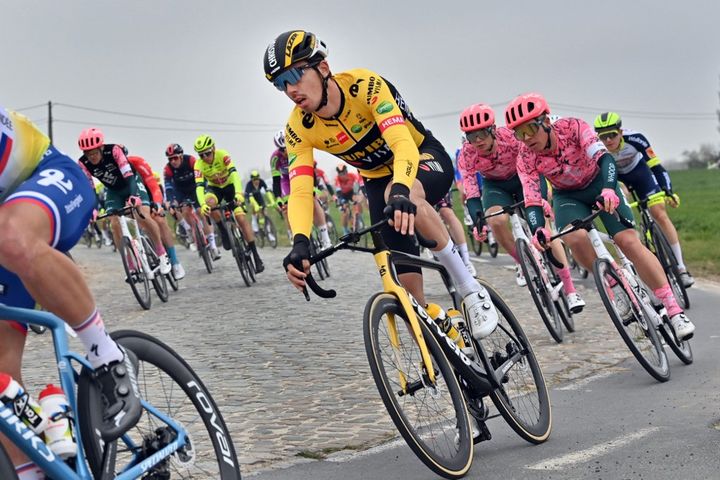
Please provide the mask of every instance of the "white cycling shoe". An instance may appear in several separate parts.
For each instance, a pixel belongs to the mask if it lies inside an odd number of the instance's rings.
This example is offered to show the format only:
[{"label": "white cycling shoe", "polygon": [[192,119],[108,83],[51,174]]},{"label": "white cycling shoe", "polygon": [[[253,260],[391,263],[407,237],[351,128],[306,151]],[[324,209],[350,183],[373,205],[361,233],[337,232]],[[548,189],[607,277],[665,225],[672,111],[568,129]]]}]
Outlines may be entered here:
[{"label": "white cycling shoe", "polygon": [[498,323],[498,313],[490,298],[489,294],[485,288],[481,287],[480,292],[474,292],[466,296],[463,300],[462,307],[465,314],[466,321],[471,325],[471,331],[474,338],[478,340],[490,335],[495,329]]},{"label": "white cycling shoe", "polygon": [[693,337],[695,329],[694,325],[684,313],[679,313],[670,318],[670,322],[674,330],[676,335],[680,341],[688,340]]},{"label": "white cycling shoe", "polygon": [[516,281],[517,285],[521,287],[525,287],[527,284],[526,280],[523,273],[521,266],[518,264],[516,266]]},{"label": "white cycling shoe", "polygon": [[160,264],[159,265],[160,273],[164,275],[168,274],[171,272],[172,268],[167,254],[164,254],[159,257]]},{"label": "white cycling shoe", "polygon": [[586,304],[580,295],[576,292],[571,292],[573,293],[567,294],[567,299],[569,308],[572,313],[575,314],[582,312]]},{"label": "white cycling shoe", "polygon": [[616,311],[622,320],[629,320],[633,314],[632,309],[629,298],[624,290],[621,285],[618,284],[614,286],[613,285],[612,289],[614,297],[613,301]]},{"label": "white cycling shoe", "polygon": [[185,277],[186,273],[183,266],[179,263],[172,266],[172,271],[173,275],[176,280],[179,280]]}]

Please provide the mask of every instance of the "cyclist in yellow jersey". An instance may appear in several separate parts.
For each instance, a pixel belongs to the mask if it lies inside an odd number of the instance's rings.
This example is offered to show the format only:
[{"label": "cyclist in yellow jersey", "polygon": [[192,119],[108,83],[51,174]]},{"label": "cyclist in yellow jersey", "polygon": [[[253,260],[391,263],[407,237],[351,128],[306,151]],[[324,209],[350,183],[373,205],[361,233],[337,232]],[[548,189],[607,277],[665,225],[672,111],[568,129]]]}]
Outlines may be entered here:
[{"label": "cyclist in yellow jersey", "polygon": [[[125,365],[134,355],[120,347],[107,333],[101,316],[86,282],[78,267],[63,253],[73,247],[88,224],[96,204],[93,188],[76,162],[53,146],[48,138],[28,118],[0,107],[0,244],[0,303],[13,307],[35,308],[37,304],[61,318],[73,328],[86,350],[88,359],[95,369],[94,374],[104,407],[101,431],[132,428],[142,413],[140,400],[132,386],[137,383],[135,370]],[[27,327],[14,322],[0,321],[0,369],[22,383],[22,359]],[[36,469],[14,445],[8,445],[3,436],[2,441],[18,471],[22,473]]]},{"label": "cyclist in yellow jersey", "polygon": [[[282,33],[265,49],[264,64],[266,78],[296,103],[286,125],[285,139],[288,151],[290,181],[289,218],[294,235],[292,252],[284,261],[289,281],[299,289],[303,289],[309,268],[309,239],[313,209],[313,148],[327,151],[358,169],[365,182],[371,219],[374,224],[384,218],[385,206],[394,225],[381,231],[390,248],[418,254],[418,249],[407,235],[412,235],[416,227],[426,237],[437,242],[434,252],[441,263],[447,268],[464,300],[465,310],[474,335],[481,338],[492,332],[498,323],[495,308],[483,309],[483,288],[464,266],[439,216],[432,206],[448,192],[453,179],[453,165],[445,149],[412,113],[397,89],[377,73],[364,69],[356,69],[333,75],[326,59],[328,47],[311,32],[297,30]],[[420,269],[397,266],[400,281],[421,302],[425,302]]]},{"label": "cyclist in yellow jersey", "polygon": [[[249,223],[246,219],[243,207],[244,197],[241,180],[228,151],[216,149],[214,140],[209,135],[202,135],[195,140],[194,148],[201,159],[194,164],[196,187],[196,196],[201,205],[202,214],[209,215],[218,224],[221,220],[220,212],[216,211],[211,213],[211,209],[219,204],[222,199],[229,203],[237,203],[234,213],[255,260],[255,269],[258,274],[265,269],[256,247],[254,233]],[[220,228],[224,250],[231,250],[230,240],[225,229]]]}]

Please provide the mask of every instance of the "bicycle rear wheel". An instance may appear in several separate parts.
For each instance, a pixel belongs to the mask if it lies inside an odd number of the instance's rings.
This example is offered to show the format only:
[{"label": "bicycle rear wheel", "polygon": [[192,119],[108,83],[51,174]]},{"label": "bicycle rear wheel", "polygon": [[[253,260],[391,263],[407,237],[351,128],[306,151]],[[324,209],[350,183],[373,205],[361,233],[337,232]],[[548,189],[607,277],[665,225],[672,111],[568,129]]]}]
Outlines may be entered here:
[{"label": "bicycle rear wheel", "polygon": [[540,267],[536,261],[530,246],[523,238],[516,239],[516,250],[525,279],[532,298],[543,321],[554,340],[560,344],[563,340],[563,334],[562,321],[556,308],[555,303],[543,280]]},{"label": "bicycle rear wheel", "polygon": [[653,223],[651,233],[655,247],[655,253],[662,266],[672,290],[680,306],[684,309],[690,309],[690,300],[687,291],[682,282],[679,271],[676,258],[665,235],[656,223]]},{"label": "bicycle rear wheel", "polygon": [[[460,478],[468,472],[473,458],[473,445],[465,400],[453,370],[436,339],[428,329],[420,322],[421,332],[430,353],[435,373],[435,383],[431,384],[421,358],[419,349],[403,308],[395,296],[387,293],[378,293],[371,297],[366,305],[364,313],[364,340],[371,371],[381,397],[392,420],[413,452],[434,472],[447,478]],[[393,322],[396,328],[390,327]]]},{"label": "bicycle rear wheel", "polygon": [[143,271],[139,258],[135,249],[128,238],[123,237],[120,248],[120,254],[126,275],[126,281],[128,282],[135,297],[142,308],[148,310],[151,306],[151,302],[149,282]]},{"label": "bicycle rear wheel", "polygon": [[686,365],[692,364],[694,360],[691,346],[689,340],[679,341],[675,335],[673,330],[665,315],[663,325],[661,325],[659,329],[666,343],[677,357]]},{"label": "bicycle rear wheel", "polygon": [[498,326],[493,333],[475,342],[477,350],[481,350],[502,387],[491,392],[490,397],[505,420],[520,437],[531,443],[538,444],[548,440],[552,427],[552,416],[549,396],[542,371],[530,343],[517,319],[500,295],[487,282],[481,282],[488,291],[499,315]]},{"label": "bicycle rear wheel", "polygon": [[493,242],[489,244],[489,252],[492,258],[496,258],[498,254],[499,248],[499,244],[495,241],[493,241]]},{"label": "bicycle rear wheel", "polygon": [[325,215],[327,228],[328,228],[328,233],[333,244],[337,244],[339,236],[338,235],[337,229],[334,222],[330,216],[326,213]]},{"label": "bicycle rear wheel", "polygon": [[[609,315],[624,341],[637,360],[649,374],[659,381],[663,382],[669,380],[670,374],[668,360],[662,344],[651,319],[641,304],[643,300],[638,297],[632,289],[626,290],[622,282],[621,273],[606,259],[600,258],[595,261],[593,274],[600,296]],[[615,304],[617,295],[624,295],[624,301],[630,305],[630,314],[627,319],[622,318]],[[610,285],[617,285],[621,288],[613,290]]]},{"label": "bicycle rear wheel", "polygon": [[246,263],[248,267],[248,271],[251,282],[254,283],[256,282],[256,268],[253,255],[247,242],[240,228],[236,225],[234,232],[234,236],[242,247],[242,252],[244,252]]},{"label": "bicycle rear wheel", "polygon": [[[227,480],[237,480],[241,479],[238,461],[230,433],[216,404],[202,381],[187,363],[171,348],[149,335],[132,331],[117,331],[110,335],[121,344],[134,352],[138,359],[138,384],[143,400],[163,414],[181,425],[188,434],[189,442],[150,470],[144,478],[209,478]],[[136,465],[149,458],[177,437],[176,432],[158,417],[145,410],[138,424],[125,434],[124,439],[107,444],[100,439],[94,427],[101,421],[103,409],[98,390],[85,370],[78,381],[78,423],[89,465],[95,477],[99,479],[103,470],[119,475],[128,464]],[[134,450],[127,446],[128,440],[134,444]]]}]

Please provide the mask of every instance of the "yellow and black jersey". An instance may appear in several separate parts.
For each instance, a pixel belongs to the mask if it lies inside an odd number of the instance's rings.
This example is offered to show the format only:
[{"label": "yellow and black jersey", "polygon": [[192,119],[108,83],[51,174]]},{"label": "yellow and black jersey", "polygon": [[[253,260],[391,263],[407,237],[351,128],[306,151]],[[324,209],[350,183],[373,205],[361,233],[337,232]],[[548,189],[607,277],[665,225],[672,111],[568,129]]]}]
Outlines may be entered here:
[{"label": "yellow and black jersey", "polygon": [[355,69],[332,76],[341,92],[341,105],[338,114],[332,118],[324,118],[296,107],[292,112],[286,126],[285,138],[288,152],[289,172],[291,183],[289,214],[292,232],[309,236],[312,222],[313,160],[313,148],[326,151],[356,167],[364,178],[379,178],[393,175],[393,182],[411,186],[417,174],[419,155],[418,147],[431,135],[414,116],[396,88],[375,72],[365,69]]}]

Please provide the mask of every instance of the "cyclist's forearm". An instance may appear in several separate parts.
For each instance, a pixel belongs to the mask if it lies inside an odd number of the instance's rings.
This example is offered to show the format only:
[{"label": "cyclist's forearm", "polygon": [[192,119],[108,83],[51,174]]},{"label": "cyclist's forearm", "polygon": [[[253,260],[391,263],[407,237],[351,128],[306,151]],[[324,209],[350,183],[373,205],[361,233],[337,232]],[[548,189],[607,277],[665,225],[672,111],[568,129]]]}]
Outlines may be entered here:
[{"label": "cyclist's forearm", "polygon": [[615,189],[617,185],[617,172],[616,163],[613,156],[608,153],[604,153],[601,157],[598,163],[600,168],[600,173],[603,183],[603,188]]},{"label": "cyclist's forearm", "polygon": [[670,178],[668,172],[662,165],[658,164],[650,168],[655,178],[662,189],[667,192],[672,192],[672,187]]},{"label": "cyclist's forearm", "polygon": [[480,225],[484,225],[483,215],[484,211],[481,197],[475,197],[473,198],[468,198],[466,204],[472,220],[476,226],[479,218],[480,220]]}]

